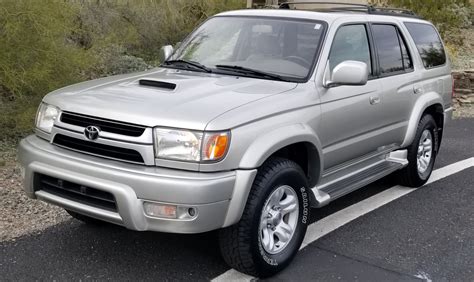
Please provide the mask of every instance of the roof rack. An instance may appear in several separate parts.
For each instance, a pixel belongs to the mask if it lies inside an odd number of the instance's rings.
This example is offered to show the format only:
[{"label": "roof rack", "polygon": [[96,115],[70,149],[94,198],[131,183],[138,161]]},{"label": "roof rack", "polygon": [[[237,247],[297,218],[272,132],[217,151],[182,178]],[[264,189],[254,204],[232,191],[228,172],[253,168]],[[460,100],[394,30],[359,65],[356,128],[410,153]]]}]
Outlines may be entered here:
[{"label": "roof rack", "polygon": [[[384,15],[406,17],[417,18],[421,18],[410,10],[397,8],[383,7],[376,7],[372,5],[349,3],[329,2],[323,1],[301,2],[294,2],[284,2],[279,5],[279,9],[292,9],[291,5],[305,4],[318,5],[334,5],[337,7],[330,7],[328,8],[324,7],[312,9],[308,9],[310,10],[324,12],[357,12],[378,15]],[[296,7],[292,8],[296,10]]]}]

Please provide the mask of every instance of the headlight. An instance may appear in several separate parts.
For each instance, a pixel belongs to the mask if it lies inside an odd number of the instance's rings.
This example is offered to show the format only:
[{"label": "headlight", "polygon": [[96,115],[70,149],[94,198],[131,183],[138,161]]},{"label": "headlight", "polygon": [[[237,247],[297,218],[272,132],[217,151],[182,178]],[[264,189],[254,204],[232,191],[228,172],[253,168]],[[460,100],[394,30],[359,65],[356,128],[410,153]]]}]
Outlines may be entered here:
[{"label": "headlight", "polygon": [[230,135],[228,132],[206,133],[196,131],[172,129],[168,128],[154,128],[155,146],[155,154],[157,158],[196,162],[205,161],[216,161],[222,159],[226,154],[229,144]]},{"label": "headlight", "polygon": [[52,128],[54,124],[54,122],[58,116],[60,112],[58,108],[48,104],[42,103],[39,107],[36,118],[36,127],[41,130],[48,133],[51,133]]}]

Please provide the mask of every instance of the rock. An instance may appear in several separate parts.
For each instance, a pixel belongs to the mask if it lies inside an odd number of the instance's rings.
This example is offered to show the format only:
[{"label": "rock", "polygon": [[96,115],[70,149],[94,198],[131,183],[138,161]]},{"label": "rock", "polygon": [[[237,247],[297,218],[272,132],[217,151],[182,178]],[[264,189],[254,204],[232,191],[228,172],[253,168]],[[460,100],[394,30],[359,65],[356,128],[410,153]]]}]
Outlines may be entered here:
[{"label": "rock", "polygon": [[457,79],[461,79],[463,77],[463,73],[457,72],[453,72],[452,74],[453,78],[457,80]]},{"label": "rock", "polygon": [[471,89],[460,89],[458,88],[453,91],[457,94],[459,94],[463,95],[468,94],[468,95],[473,93],[473,90]]},{"label": "rock", "polygon": [[469,96],[471,97],[463,98],[459,98],[458,101],[459,101],[461,105],[473,105],[474,103],[474,96]]}]

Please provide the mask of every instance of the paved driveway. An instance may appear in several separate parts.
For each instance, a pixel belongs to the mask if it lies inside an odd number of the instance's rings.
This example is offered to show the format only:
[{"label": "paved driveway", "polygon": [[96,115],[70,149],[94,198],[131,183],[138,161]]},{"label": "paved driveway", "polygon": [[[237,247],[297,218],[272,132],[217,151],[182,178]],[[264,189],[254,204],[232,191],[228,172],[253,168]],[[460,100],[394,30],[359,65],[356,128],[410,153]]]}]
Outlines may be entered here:
[{"label": "paved driveway", "polygon": [[[460,171],[451,171],[448,176],[405,195],[357,218],[311,243],[301,251],[289,268],[272,279],[280,280],[298,280],[332,281],[347,280],[374,281],[407,281],[423,279],[474,281],[474,166]],[[14,241],[0,243],[0,280],[15,280],[103,280],[210,280],[224,273],[230,274],[229,278],[249,278],[230,273],[220,257],[215,232],[196,235],[181,235],[146,232],[134,232],[113,226],[98,227],[88,226],[72,219],[37,234],[24,236]],[[454,120],[447,130],[436,165],[437,169],[469,158],[474,157],[474,119]],[[390,176],[340,199],[324,208],[313,210],[313,221],[320,222],[327,218],[338,220],[339,212],[349,207],[364,210],[364,200],[382,194],[397,183],[395,178]]]}]

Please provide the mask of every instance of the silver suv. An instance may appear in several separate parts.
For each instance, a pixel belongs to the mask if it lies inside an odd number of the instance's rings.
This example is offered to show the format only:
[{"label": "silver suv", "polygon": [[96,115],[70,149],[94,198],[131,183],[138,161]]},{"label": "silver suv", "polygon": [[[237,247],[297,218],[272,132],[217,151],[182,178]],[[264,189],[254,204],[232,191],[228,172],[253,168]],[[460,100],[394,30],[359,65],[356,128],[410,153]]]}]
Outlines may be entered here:
[{"label": "silver suv", "polygon": [[296,10],[284,5],[279,9],[231,11],[219,14],[209,19],[195,30],[174,51],[170,45],[163,48],[164,63],[159,68],[149,71],[94,80],[59,89],[45,96],[37,114],[35,134],[20,141],[19,154],[24,170],[24,187],[28,196],[63,207],[74,217],[88,223],[110,222],[133,230],[181,233],[198,233],[219,229],[222,256],[230,266],[245,273],[261,277],[273,275],[288,265],[300,247],[312,213],[317,213],[317,208],[389,174],[397,171],[401,184],[412,187],[422,186],[430,177],[446,123],[451,117],[452,81],[449,62],[439,35],[433,25],[405,11],[359,6],[320,12]]}]

